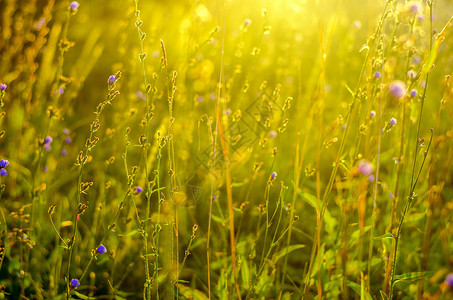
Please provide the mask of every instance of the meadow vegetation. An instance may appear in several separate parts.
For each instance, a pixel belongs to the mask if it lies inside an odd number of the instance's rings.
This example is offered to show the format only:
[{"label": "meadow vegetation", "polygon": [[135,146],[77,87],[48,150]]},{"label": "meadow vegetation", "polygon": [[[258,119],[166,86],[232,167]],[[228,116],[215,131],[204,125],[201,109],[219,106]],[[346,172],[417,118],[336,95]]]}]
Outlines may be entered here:
[{"label": "meadow vegetation", "polygon": [[0,184],[0,299],[419,299],[453,299],[453,131],[452,126],[453,2],[446,0],[329,0],[247,1],[229,0],[127,1],[0,0]]}]

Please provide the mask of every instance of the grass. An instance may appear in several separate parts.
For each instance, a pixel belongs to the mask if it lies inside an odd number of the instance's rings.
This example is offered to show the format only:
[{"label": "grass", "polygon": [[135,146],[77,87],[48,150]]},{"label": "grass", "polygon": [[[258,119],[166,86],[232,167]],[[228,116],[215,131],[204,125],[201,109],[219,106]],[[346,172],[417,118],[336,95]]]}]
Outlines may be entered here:
[{"label": "grass", "polygon": [[451,106],[453,91],[451,84],[453,7],[449,1],[353,1],[349,0],[289,1],[81,1],[79,6],[69,1],[7,1],[2,4],[0,22],[0,97],[1,101],[0,138],[0,299],[418,299],[449,299],[453,296],[452,219],[453,211]]}]

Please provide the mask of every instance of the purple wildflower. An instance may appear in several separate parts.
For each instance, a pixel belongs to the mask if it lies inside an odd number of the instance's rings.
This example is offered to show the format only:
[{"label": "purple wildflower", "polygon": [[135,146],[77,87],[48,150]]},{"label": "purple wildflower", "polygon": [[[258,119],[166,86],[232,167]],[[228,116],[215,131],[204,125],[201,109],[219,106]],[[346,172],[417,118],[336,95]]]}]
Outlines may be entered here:
[{"label": "purple wildflower", "polygon": [[404,82],[398,80],[393,82],[389,85],[389,91],[391,95],[398,99],[402,98],[405,94],[406,88],[406,86]]},{"label": "purple wildflower", "polygon": [[47,172],[49,170],[48,166],[44,166],[43,169],[44,172]]},{"label": "purple wildflower", "polygon": [[370,114],[370,118],[374,118],[376,114],[376,112],[375,111],[371,111]]},{"label": "purple wildflower", "polygon": [[7,173],[6,169],[2,168],[1,170],[0,168],[0,176],[6,176],[7,174]]},{"label": "purple wildflower", "polygon": [[52,137],[48,136],[45,138],[44,144],[45,142],[45,144],[49,144],[53,141]]},{"label": "purple wildflower", "polygon": [[137,91],[136,93],[136,97],[143,100],[146,100],[146,95],[141,92],[142,91]]},{"label": "purple wildflower", "polygon": [[37,30],[41,29],[43,25],[44,25],[46,20],[44,19],[46,18],[42,18],[34,24],[34,28]]},{"label": "purple wildflower", "polygon": [[67,154],[67,150],[63,149],[61,152],[61,155],[65,156]]},{"label": "purple wildflower", "polygon": [[72,279],[71,279],[70,283],[70,287],[74,289],[78,287],[80,284],[79,280],[74,278]]},{"label": "purple wildflower", "polygon": [[69,8],[70,6],[71,11],[75,12],[75,10],[76,12],[80,4],[78,2],[74,1],[72,3],[71,1]]},{"label": "purple wildflower", "polygon": [[377,70],[374,74],[374,78],[377,79],[381,78],[381,73],[378,71]]},{"label": "purple wildflower", "polygon": [[69,134],[69,131],[66,127],[64,130],[63,128],[63,132],[65,135]]},{"label": "purple wildflower", "polygon": [[135,190],[137,194],[142,192],[143,190],[143,188],[139,186],[137,186]]},{"label": "purple wildflower", "polygon": [[389,122],[390,125],[393,126],[394,126],[397,122],[395,118],[391,118]]},{"label": "purple wildflower", "polygon": [[415,15],[416,14],[421,11],[421,4],[417,1],[411,1],[407,3],[407,9],[410,13]]},{"label": "purple wildflower", "polygon": [[276,133],[273,129],[271,132],[270,130],[269,136],[272,138],[276,137],[277,134]]},{"label": "purple wildflower", "polygon": [[47,143],[44,145],[44,149],[48,151],[51,150],[51,147],[49,143]]},{"label": "purple wildflower", "polygon": [[6,90],[7,86],[6,84],[1,83],[0,86],[0,90],[2,91]]},{"label": "purple wildflower", "polygon": [[417,96],[417,91],[418,90],[412,89],[410,93],[410,96],[413,98]]},{"label": "purple wildflower", "polygon": [[417,73],[413,70],[409,70],[407,73],[408,78],[411,79],[415,79],[417,75]]},{"label": "purple wildflower", "polygon": [[453,273],[451,273],[447,275],[445,282],[452,288],[453,288]]},{"label": "purple wildflower", "polygon": [[101,244],[97,247],[96,252],[96,253],[101,254],[106,253],[104,252],[108,252],[107,251],[106,247],[102,244]]},{"label": "purple wildflower", "polygon": [[370,182],[374,182],[375,178],[374,175],[370,175],[368,178],[368,179]]},{"label": "purple wildflower", "polygon": [[1,159],[0,162],[0,168],[2,168],[2,169],[7,167],[9,165],[9,161],[7,160]]},{"label": "purple wildflower", "polygon": [[72,139],[70,137],[66,137],[65,139],[65,143],[69,144],[72,143]]},{"label": "purple wildflower", "polygon": [[230,115],[231,113],[231,109],[227,109],[225,113],[227,114],[225,115]]},{"label": "purple wildflower", "polygon": [[277,177],[277,173],[275,172],[274,171],[271,175],[271,178],[269,179],[273,180]]},{"label": "purple wildflower", "polygon": [[111,75],[108,79],[108,84],[110,85],[114,84],[115,80],[116,79],[114,75]]},{"label": "purple wildflower", "polygon": [[357,170],[362,174],[367,176],[372,174],[373,172],[373,165],[369,162],[365,160],[361,160],[358,165]]}]

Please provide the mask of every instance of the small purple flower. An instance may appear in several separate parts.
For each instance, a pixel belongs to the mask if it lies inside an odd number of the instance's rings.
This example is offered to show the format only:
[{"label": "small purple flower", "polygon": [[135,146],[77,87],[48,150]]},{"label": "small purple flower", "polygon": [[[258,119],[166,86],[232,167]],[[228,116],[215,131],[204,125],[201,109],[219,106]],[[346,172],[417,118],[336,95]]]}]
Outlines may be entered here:
[{"label": "small purple flower", "polygon": [[44,149],[48,151],[51,150],[51,147],[49,143],[47,143],[44,145]]},{"label": "small purple flower", "polygon": [[202,103],[204,101],[204,97],[202,96],[197,96],[196,100],[197,100],[198,103]]},{"label": "small purple flower", "polygon": [[368,179],[370,182],[374,182],[375,178],[374,175],[370,175],[368,178]]},{"label": "small purple flower", "polygon": [[44,166],[43,169],[44,172],[47,172],[49,170],[48,166]]},{"label": "small purple flower", "polygon": [[67,154],[67,150],[63,149],[61,152],[61,155],[65,156]]},{"label": "small purple flower", "polygon": [[108,79],[108,84],[110,85],[114,84],[115,80],[116,79],[114,75],[111,75]]},{"label": "small purple flower", "polygon": [[406,90],[406,86],[404,82],[398,80],[393,82],[389,85],[389,91],[391,95],[398,99],[402,98],[405,94]]},{"label": "small purple flower", "polygon": [[69,131],[66,127],[64,130],[63,128],[63,132],[65,135],[69,134]]},{"label": "small purple flower", "polygon": [[213,195],[212,198],[212,200],[216,200],[217,199],[216,195]]},{"label": "small purple flower", "polygon": [[139,186],[137,186],[135,190],[137,194],[142,192],[143,190],[143,188]]},{"label": "small purple flower", "polygon": [[227,114],[225,115],[230,115],[231,113],[231,109],[227,109],[225,113]]},{"label": "small purple flower", "polygon": [[45,142],[45,144],[49,144],[53,141],[52,137],[48,136],[45,138],[44,144]]},{"label": "small purple flower", "polygon": [[1,159],[0,162],[0,168],[5,168],[9,165],[9,161],[7,160]]},{"label": "small purple flower", "polygon": [[245,18],[244,25],[245,27],[249,26],[252,22],[251,20],[247,18],[246,20]]},{"label": "small purple flower", "polygon": [[393,126],[397,123],[397,120],[395,118],[391,118],[389,122],[390,125]]},{"label": "small purple flower", "polygon": [[378,71],[377,70],[374,74],[374,78],[377,79],[381,78],[381,73]]},{"label": "small purple flower", "polygon": [[272,138],[276,137],[277,134],[276,133],[273,129],[271,132],[270,130],[269,136]]},{"label": "small purple flower", "polygon": [[74,278],[72,279],[71,279],[70,283],[70,287],[74,289],[78,287],[80,284],[79,280]]},{"label": "small purple flower", "polygon": [[66,137],[65,139],[65,143],[69,144],[72,143],[72,139],[70,137]]},{"label": "small purple flower", "polygon": [[277,177],[277,173],[275,172],[274,171],[271,175],[271,178],[269,179],[273,180]]},{"label": "small purple flower", "polygon": [[64,91],[63,87],[60,87],[58,90],[58,94],[61,95],[65,92]]},{"label": "small purple flower", "polygon": [[6,169],[2,168],[1,170],[0,168],[0,176],[6,176],[7,174],[7,173]]},{"label": "small purple flower", "polygon": [[410,13],[415,15],[416,14],[421,11],[421,4],[417,1],[411,1],[407,3],[407,9]]},{"label": "small purple flower", "polygon": [[421,58],[419,56],[415,56],[413,57],[413,61],[415,64],[419,64],[421,62]]},{"label": "small purple flower", "polygon": [[43,25],[44,25],[46,20],[44,19],[46,18],[41,18],[39,21],[34,24],[34,28],[37,30],[41,29]]},{"label": "small purple flower", "polygon": [[408,78],[411,79],[415,79],[417,75],[417,73],[413,70],[409,70],[407,73]]},{"label": "small purple flower", "polygon": [[371,111],[370,114],[370,118],[374,118],[376,114],[376,112],[375,111]]},{"label": "small purple flower", "polygon": [[101,244],[97,247],[96,252],[96,253],[101,254],[106,253],[104,252],[108,252],[107,251],[106,247],[102,244]]},{"label": "small purple flower", "polygon": [[373,165],[369,162],[365,160],[360,160],[357,169],[361,174],[368,176],[372,174],[373,172]]},{"label": "small purple flower", "polygon": [[74,1],[72,3],[71,1],[69,8],[70,6],[70,8],[73,12],[77,11],[78,8],[80,4],[78,2]]},{"label": "small purple flower", "polygon": [[410,96],[413,98],[417,96],[417,91],[418,90],[412,89],[410,93]]},{"label": "small purple flower", "polygon": [[1,83],[0,86],[0,90],[2,91],[6,90],[7,86],[6,84]]},{"label": "small purple flower", "polygon": [[143,100],[146,100],[146,95],[141,92],[142,91],[137,91],[136,93],[136,97]]},{"label": "small purple flower", "polygon": [[452,288],[453,288],[453,273],[451,273],[447,275],[445,282]]}]

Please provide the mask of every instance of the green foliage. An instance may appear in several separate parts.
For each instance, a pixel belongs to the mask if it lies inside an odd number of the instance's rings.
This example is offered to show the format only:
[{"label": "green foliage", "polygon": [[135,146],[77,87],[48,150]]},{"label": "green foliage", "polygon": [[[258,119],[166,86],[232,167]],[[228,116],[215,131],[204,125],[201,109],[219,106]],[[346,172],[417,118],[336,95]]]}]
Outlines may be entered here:
[{"label": "green foliage", "polygon": [[264,1],[136,1],[40,1],[1,1],[0,36],[0,299],[318,299],[452,299],[453,289],[445,280],[452,272],[453,154],[451,69],[453,65],[452,2],[443,0],[334,1]]}]

